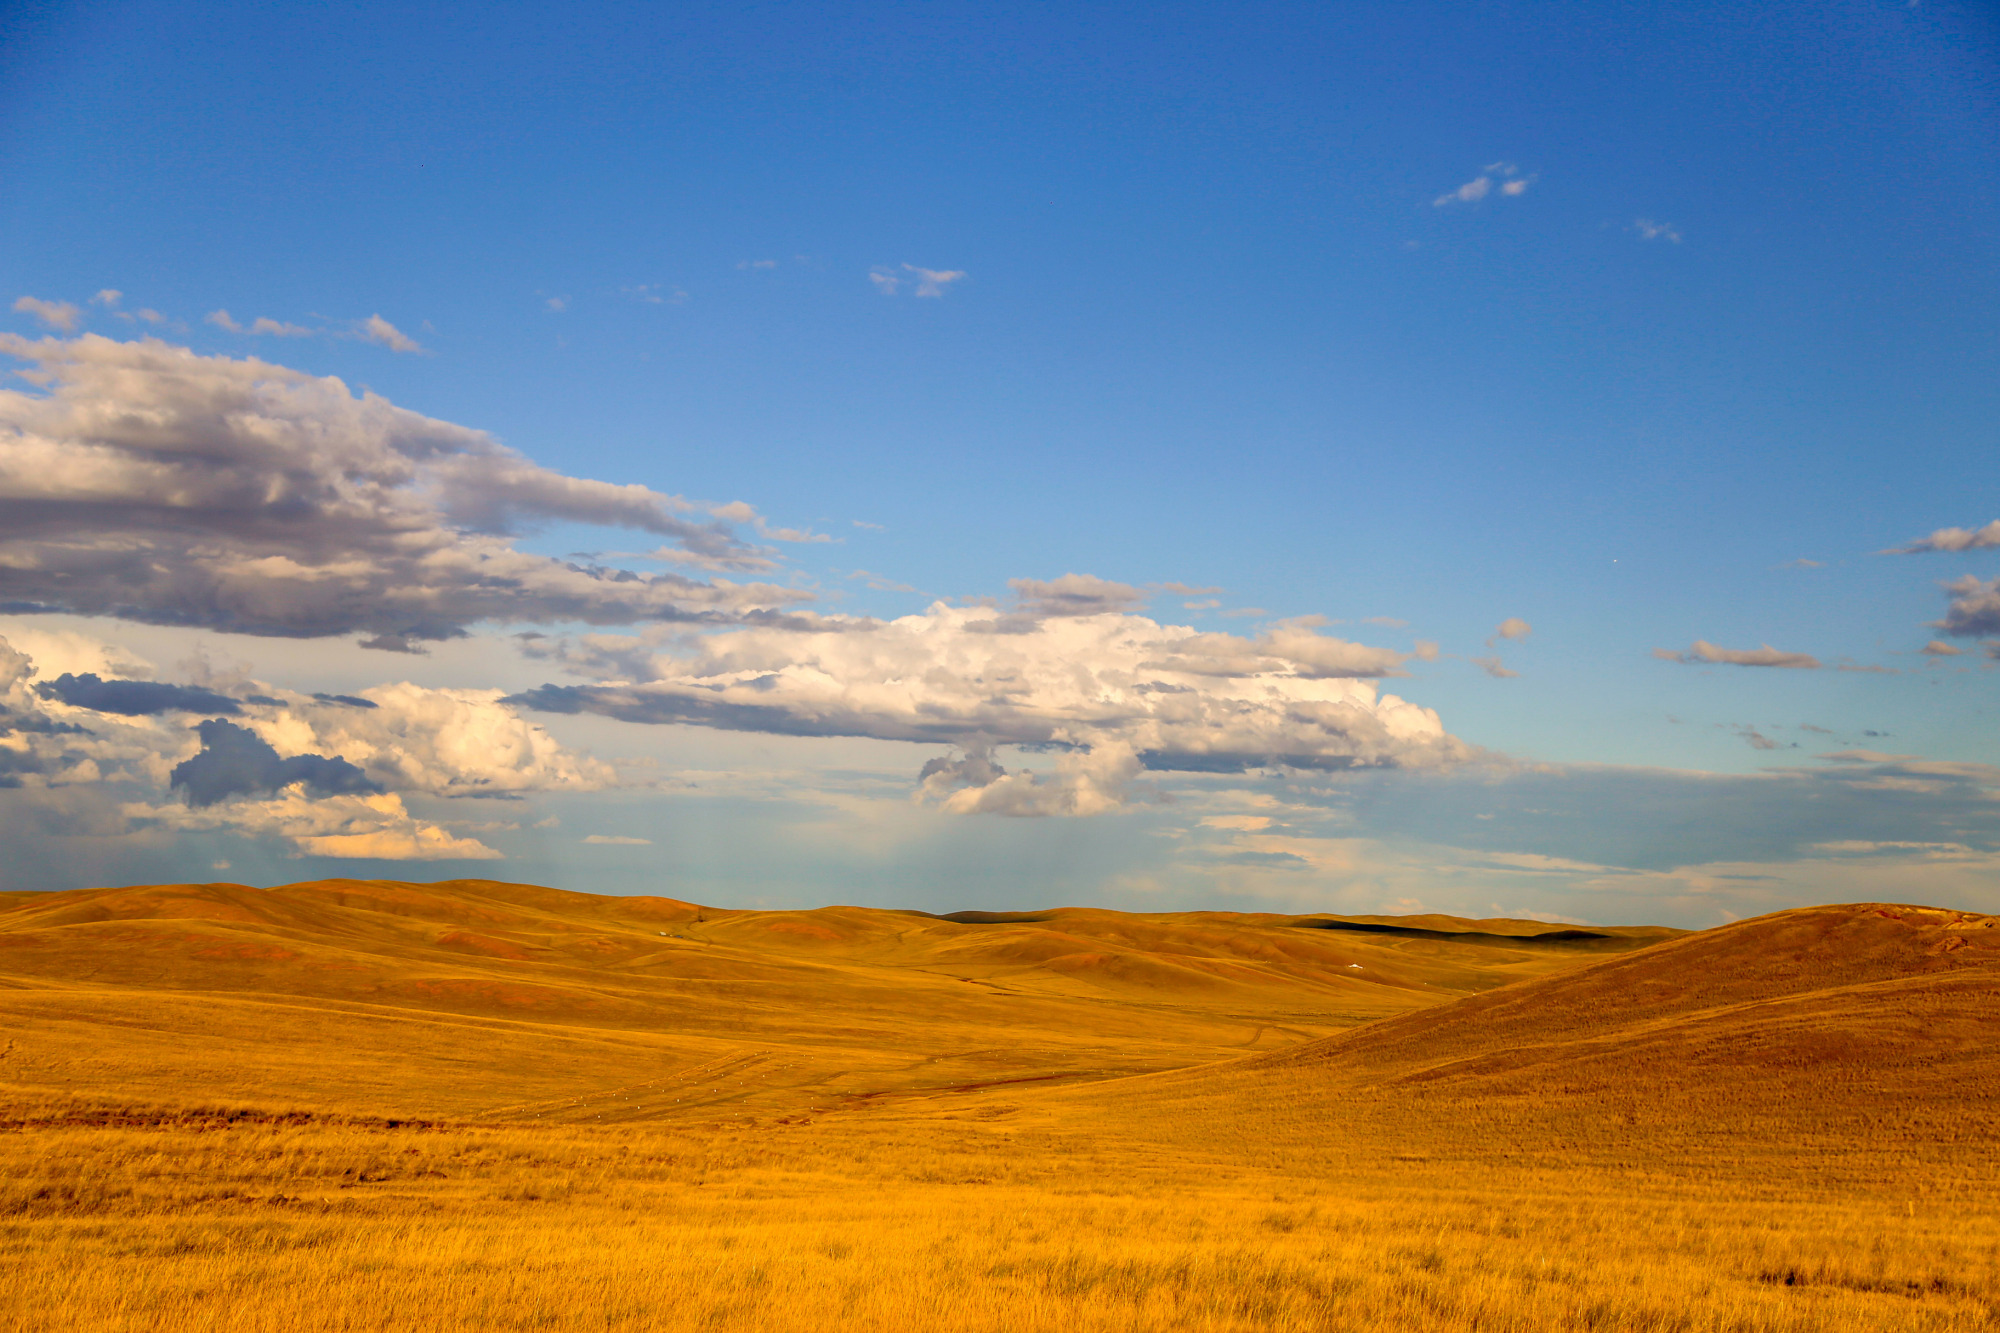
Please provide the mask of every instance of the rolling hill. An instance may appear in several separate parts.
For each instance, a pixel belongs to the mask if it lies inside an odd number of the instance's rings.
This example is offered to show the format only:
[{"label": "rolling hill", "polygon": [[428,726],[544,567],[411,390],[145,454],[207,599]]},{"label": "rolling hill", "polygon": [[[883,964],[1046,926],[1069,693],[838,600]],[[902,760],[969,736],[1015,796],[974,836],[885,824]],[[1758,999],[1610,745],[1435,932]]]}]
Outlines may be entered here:
[{"label": "rolling hill", "polygon": [[[733,1111],[785,1114],[914,1090],[1027,1080],[1058,1082],[1180,1067],[1295,1043],[1675,936],[1662,929],[1571,930],[1535,922],[1395,921],[1221,913],[1137,914],[1088,909],[946,915],[838,907],[806,911],[728,911],[665,898],[599,896],[495,881],[407,882],[332,880],[261,889],[231,884],[141,886],[0,897],[0,1009],[17,1033],[0,1073],[6,1095],[73,1098],[112,1106],[200,1098],[373,1114],[625,1118]],[[727,1081],[689,1072],[732,1070]]]}]

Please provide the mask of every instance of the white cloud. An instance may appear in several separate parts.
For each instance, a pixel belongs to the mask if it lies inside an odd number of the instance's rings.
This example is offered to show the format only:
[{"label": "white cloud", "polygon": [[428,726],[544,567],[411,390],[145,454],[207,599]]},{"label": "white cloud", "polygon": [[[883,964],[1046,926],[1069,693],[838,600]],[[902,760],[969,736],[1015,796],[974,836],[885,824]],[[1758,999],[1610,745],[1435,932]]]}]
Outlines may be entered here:
[{"label": "white cloud", "polygon": [[1493,634],[1486,642],[1490,647],[1497,640],[1513,641],[1524,640],[1532,634],[1532,626],[1523,619],[1516,617],[1508,617],[1497,625]]},{"label": "white cloud", "polygon": [[[746,629],[711,634],[659,650],[631,636],[596,636],[564,649],[563,660],[604,684],[542,687],[509,701],[555,712],[589,712],[626,720],[807,736],[852,736],[958,746],[967,758],[925,768],[924,790],[952,810],[995,813],[1092,813],[1117,806],[1142,770],[1340,769],[1355,766],[1433,767],[1465,761],[1476,751],[1445,732],[1435,712],[1378,692],[1373,679],[1400,673],[1412,655],[1343,641],[1291,623],[1253,639],[1159,624],[1125,610],[1135,590],[1084,576],[1020,583],[1022,603],[1013,610],[935,603],[924,613],[886,622],[827,616],[813,629]],[[991,757],[999,745],[1059,752],[1052,772],[1009,771]]]},{"label": "white cloud", "polygon": [[[407,336],[378,313],[359,323],[358,328],[362,337],[387,347],[398,353],[423,353],[427,350]],[[259,320],[260,324],[271,322]],[[291,326],[276,326],[283,328]]]},{"label": "white cloud", "polygon": [[364,633],[375,646],[394,649],[462,635],[478,621],[728,623],[808,600],[796,589],[599,568],[516,550],[512,534],[549,521],[569,521],[639,529],[667,537],[688,561],[713,569],[767,569],[769,555],[741,541],[712,509],[643,487],[572,478],[542,468],[476,431],[400,409],[372,393],[357,397],[336,377],[317,378],[253,359],[206,357],[150,339],[126,344],[94,335],[33,341],[0,334],[0,352],[28,361],[40,394],[0,389],[0,602],[30,608],[295,637]]},{"label": "white cloud", "polygon": [[1503,161],[1490,164],[1475,178],[1433,199],[1433,207],[1442,207],[1462,203],[1476,203],[1486,199],[1496,188],[1503,197],[1517,197],[1525,193],[1536,177],[1532,175],[1522,175],[1515,164]]},{"label": "white cloud", "polygon": [[1818,669],[1822,664],[1809,654],[1777,650],[1766,644],[1756,649],[1743,650],[1723,648],[1698,639],[1687,652],[1678,653],[1665,649],[1654,649],[1654,656],[1659,659],[1690,664],[1727,664],[1744,666],[1807,669]]},{"label": "white cloud", "polygon": [[111,308],[117,307],[122,299],[123,293],[115,289],[106,288],[99,291],[90,299],[91,303]]},{"label": "white cloud", "polygon": [[568,308],[571,298],[565,295],[548,297],[543,304],[548,311],[555,313],[563,312]]},{"label": "white cloud", "polygon": [[869,272],[869,279],[883,295],[896,295],[906,283],[914,283],[914,296],[928,298],[941,298],[950,285],[966,278],[968,273],[957,270],[935,270],[904,263],[900,271],[887,266],[877,266]]},{"label": "white cloud", "polygon": [[1976,529],[1949,527],[1936,530],[1928,536],[1904,546],[1884,551],[1880,554],[1910,554],[1930,552],[1959,552],[1978,549],[2000,548],[2000,518]]},{"label": "white cloud", "polygon": [[316,330],[302,326],[283,322],[260,316],[249,327],[248,332],[254,336],[302,337],[314,336]]},{"label": "white cloud", "polygon": [[1934,639],[1927,642],[1920,651],[1923,655],[1934,658],[1956,656],[1961,656],[1964,650],[1939,640]]},{"label": "white cloud", "polygon": [[440,826],[412,817],[396,794],[309,797],[300,787],[291,787],[271,799],[200,808],[171,804],[130,803],[122,812],[137,826],[157,825],[179,831],[214,829],[290,843],[293,855],[347,859],[422,860],[501,860],[503,854],[473,838],[456,837]]},{"label": "white cloud", "polygon": [[[287,844],[294,854],[398,859],[491,858],[500,854],[408,812],[403,797],[502,797],[595,790],[618,781],[609,765],[562,748],[545,730],[499,702],[501,691],[431,689],[408,683],[377,686],[355,696],[307,695],[250,679],[205,672],[215,688],[157,683],[149,666],[117,648],[76,634],[9,625],[0,643],[0,786],[30,788],[57,802],[87,797],[107,785],[141,789],[150,796],[126,802],[119,813],[125,827],[228,831]],[[130,682],[121,696],[105,682]],[[220,713],[226,722],[189,722]],[[73,688],[87,671],[92,688]]]},{"label": "white cloud", "polygon": [[589,845],[638,846],[652,846],[652,840],[646,838],[617,835],[592,834],[585,837],[580,841]]},{"label": "white cloud", "polygon": [[247,331],[230,314],[226,309],[219,309],[209,313],[204,318],[206,322],[230,332],[241,333]]},{"label": "white cloud", "polygon": [[1680,244],[1683,238],[1679,232],[1670,224],[1639,217],[1633,224],[1633,229],[1640,238],[1647,241],[1662,240],[1675,244]]},{"label": "white cloud", "polygon": [[917,286],[914,294],[919,297],[942,297],[948,286],[967,277],[967,272],[954,270],[933,270],[905,263],[902,268],[916,275]]},{"label": "white cloud", "polygon": [[30,314],[48,327],[65,332],[75,331],[82,312],[73,304],[66,302],[51,302],[24,295],[13,302],[14,311]]},{"label": "white cloud", "polygon": [[736,267],[741,270],[773,270],[779,265],[775,259],[765,259],[740,261]]}]

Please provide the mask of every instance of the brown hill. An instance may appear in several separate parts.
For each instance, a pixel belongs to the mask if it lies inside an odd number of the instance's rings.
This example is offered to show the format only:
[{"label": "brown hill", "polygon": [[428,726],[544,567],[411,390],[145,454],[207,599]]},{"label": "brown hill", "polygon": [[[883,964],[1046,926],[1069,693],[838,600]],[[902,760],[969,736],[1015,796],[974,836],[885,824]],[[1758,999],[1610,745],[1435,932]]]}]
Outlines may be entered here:
[{"label": "brown hill", "polygon": [[262,889],[232,884],[162,885],[0,896],[0,1011],[21,1033],[0,1074],[14,1089],[138,1102],[199,1095],[393,1114],[602,1114],[594,1099],[629,1085],[660,1092],[672,1071],[747,1060],[763,1073],[622,1104],[636,1116],[735,1106],[775,1111],[891,1092],[1019,1079],[1097,1078],[1181,1066],[1283,1045],[1586,962],[1597,948],[1633,948],[1676,932],[1591,930],[1433,918],[1407,930],[1336,918],[1217,913],[1137,914],[1088,909],[937,915],[846,907],[784,912],[720,910],[665,898],[599,896],[495,881],[409,882],[332,880]]},{"label": "brown hill", "polygon": [[2000,1141],[2000,918],[1903,905],[1863,904],[1796,909],[1740,922],[1267,1054],[1100,1089],[1103,1095],[1155,1100],[1163,1123],[1189,1108],[1205,1119],[1233,1117],[1278,1145],[1333,1138],[1416,1152],[1491,1156],[1496,1144],[1530,1152],[1700,1160],[1700,1155],[1773,1153],[1806,1160],[1928,1156],[1931,1167],[1979,1158]]}]

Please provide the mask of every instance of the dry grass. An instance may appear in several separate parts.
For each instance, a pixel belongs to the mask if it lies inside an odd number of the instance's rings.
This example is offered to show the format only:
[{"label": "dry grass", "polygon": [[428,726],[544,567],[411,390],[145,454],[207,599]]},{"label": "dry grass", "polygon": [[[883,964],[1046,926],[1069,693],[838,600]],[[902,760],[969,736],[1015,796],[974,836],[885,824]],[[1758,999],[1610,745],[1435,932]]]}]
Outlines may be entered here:
[{"label": "dry grass", "polygon": [[[904,959],[916,1003],[885,1011],[879,936],[818,942],[827,990],[790,1040],[513,1018],[275,995],[69,984],[18,974],[0,1001],[17,1015],[0,1073],[0,1328],[109,1330],[609,1329],[1132,1330],[1964,1330],[2000,1328],[2000,1192],[1989,937],[1930,953],[1934,939],[1966,938],[1968,919],[1897,918],[1854,935],[1852,913],[1699,942],[1707,1004],[1605,1005],[1677,974],[1645,953],[1534,964],[1546,980],[1386,1021],[1279,1053],[1110,1082],[1081,1077],[1152,1016],[1150,1063],[1258,1022],[1243,1000],[1105,988],[1095,1001],[1017,968],[1006,984],[1078,1026],[1008,1047],[1004,1025],[920,974],[940,946]],[[1492,964],[1410,936],[1411,964],[1466,973]],[[1721,987],[1716,963],[1761,949],[1769,966]],[[305,1093],[252,1110],[219,1098],[244,1088]],[[960,1078],[966,1069],[1006,1069],[1034,1083]],[[1507,1033],[1503,1051],[1481,1047],[1480,1025]],[[1213,950],[1212,920],[1190,931]]]}]

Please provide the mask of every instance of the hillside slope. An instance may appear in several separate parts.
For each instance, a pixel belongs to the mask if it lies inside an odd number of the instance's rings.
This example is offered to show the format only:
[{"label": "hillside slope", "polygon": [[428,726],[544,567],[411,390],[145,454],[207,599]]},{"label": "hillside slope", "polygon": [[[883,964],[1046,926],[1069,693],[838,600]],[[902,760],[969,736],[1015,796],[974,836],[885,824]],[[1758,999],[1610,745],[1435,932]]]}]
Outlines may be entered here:
[{"label": "hillside slope", "polygon": [[785,912],[720,910],[666,898],[601,896],[491,881],[409,882],[332,880],[261,889],[229,884],[141,886],[0,897],[0,1013],[18,1033],[0,1065],[0,1095],[62,1095],[124,1104],[190,1098],[306,1105],[388,1114],[641,1118],[728,1109],[783,1114],[891,1093],[994,1082],[1104,1078],[1283,1047],[1378,1018],[1582,964],[1604,948],[1632,949],[1676,931],[1567,931],[1540,923],[1425,920],[1420,926],[1230,913],[1135,914],[1089,909],[939,915],[845,907]]},{"label": "hillside slope", "polygon": [[1748,920],[1263,1055],[1073,1093],[1068,1101],[1120,1098],[1120,1115],[1163,1125],[1199,1121],[1208,1133],[1225,1121],[1285,1152],[1305,1142],[1367,1144],[1371,1151],[1476,1156],[1587,1154],[1690,1163],[1763,1155],[1792,1158],[1789,1169],[1838,1160],[1982,1164],[2000,1140],[2000,918],[1896,904],[1861,904],[1797,909]]}]

